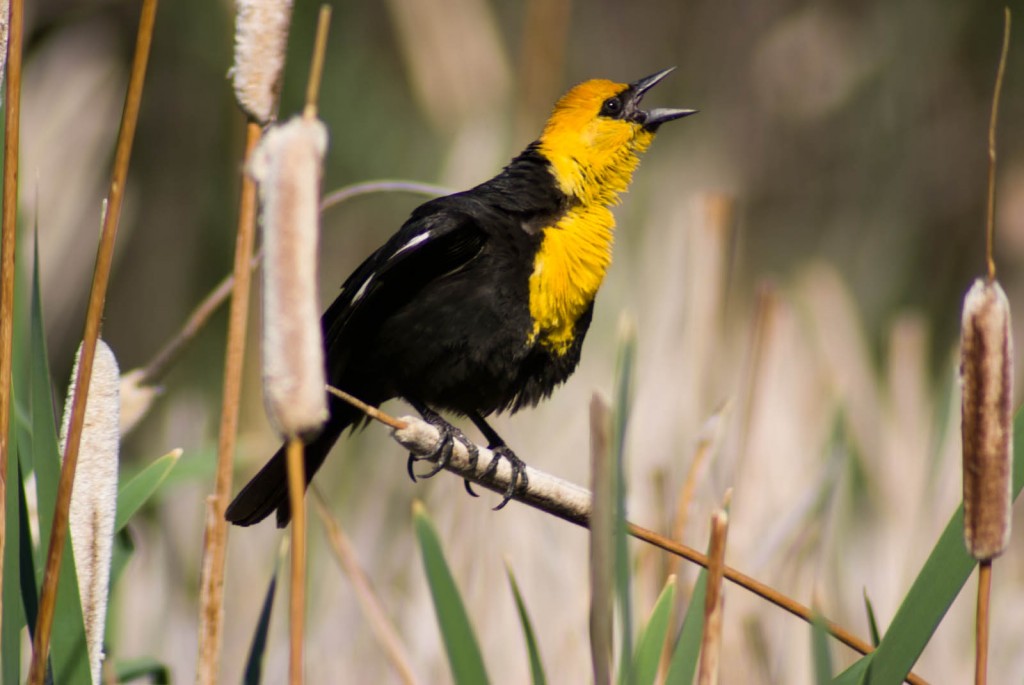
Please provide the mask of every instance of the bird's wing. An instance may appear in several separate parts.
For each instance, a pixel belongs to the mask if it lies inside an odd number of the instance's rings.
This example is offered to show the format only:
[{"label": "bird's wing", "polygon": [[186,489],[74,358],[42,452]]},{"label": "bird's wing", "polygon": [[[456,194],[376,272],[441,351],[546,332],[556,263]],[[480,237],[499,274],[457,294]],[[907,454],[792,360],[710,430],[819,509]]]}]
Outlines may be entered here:
[{"label": "bird's wing", "polygon": [[463,267],[478,255],[486,240],[486,236],[477,219],[468,212],[444,202],[447,197],[421,206],[398,232],[359,266],[345,282],[338,296],[325,313],[322,320],[326,346],[330,354],[338,354],[349,345],[349,336],[365,335],[387,316],[430,282]]}]

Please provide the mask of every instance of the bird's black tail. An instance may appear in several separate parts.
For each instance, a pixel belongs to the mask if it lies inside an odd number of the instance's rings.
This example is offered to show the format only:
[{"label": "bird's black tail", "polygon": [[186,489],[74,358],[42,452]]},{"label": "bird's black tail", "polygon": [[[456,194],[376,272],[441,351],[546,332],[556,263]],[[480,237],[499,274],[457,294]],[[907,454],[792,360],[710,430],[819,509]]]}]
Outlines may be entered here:
[{"label": "bird's black tail", "polygon": [[[288,494],[286,459],[286,446],[282,446],[267,463],[242,489],[229,506],[225,516],[228,521],[238,526],[249,526],[260,522],[276,510],[278,528],[286,527],[291,518],[291,509]],[[304,457],[306,486],[310,482],[343,431],[362,417],[361,413],[349,405],[337,401],[332,396],[330,404],[331,417],[318,436],[305,444]]]}]

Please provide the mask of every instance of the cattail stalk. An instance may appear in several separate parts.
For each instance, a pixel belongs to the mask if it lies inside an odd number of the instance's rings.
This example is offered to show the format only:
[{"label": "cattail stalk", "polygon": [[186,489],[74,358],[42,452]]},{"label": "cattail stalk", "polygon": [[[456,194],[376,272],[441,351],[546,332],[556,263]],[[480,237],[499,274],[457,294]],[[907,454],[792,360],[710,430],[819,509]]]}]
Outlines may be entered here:
[{"label": "cattail stalk", "polygon": [[[214,494],[209,498],[200,583],[199,642],[196,682],[202,685],[213,685],[218,682],[219,661],[223,630],[224,569],[226,561],[227,525],[224,516],[231,488],[233,459],[236,441],[249,306],[251,279],[250,263],[253,249],[256,209],[256,184],[245,174],[242,180],[233,272],[233,290],[229,312],[224,374],[224,386],[218,437],[218,455]],[[246,128],[245,160],[250,160],[261,135],[261,127],[251,121]]]},{"label": "cattail stalk", "polygon": [[592,396],[590,407],[591,474],[593,496],[589,520],[590,532],[590,573],[591,595],[589,625],[592,667],[595,685],[607,685],[611,682],[613,643],[615,540],[614,530],[615,518],[614,466],[610,451],[610,411],[606,402],[596,393]]},{"label": "cattail stalk", "polygon": [[[2,587],[7,525],[6,516],[6,502],[9,467],[9,433],[12,402],[11,392],[15,258],[15,246],[17,227],[19,143],[20,137],[20,104],[24,9],[23,0],[13,0],[2,13],[6,28],[3,55],[8,59],[6,81],[2,206],[2,219],[0,229],[0,587]],[[0,618],[5,614],[0,596]]]},{"label": "cattail stalk", "polygon": [[[116,358],[104,341],[98,340],[93,371],[87,395],[88,399],[70,508],[69,526],[83,616],[87,647],[93,683],[100,683],[103,641],[109,593],[109,581],[113,547],[114,526],[116,515],[120,428],[119,374]],[[72,374],[72,380],[64,410],[60,441],[62,454],[66,444],[81,353],[80,347]]]},{"label": "cattail stalk", "polygon": [[718,682],[719,674],[724,597],[723,593],[724,559],[728,527],[728,515],[720,509],[712,514],[708,564],[707,587],[705,604],[704,627],[698,673],[698,685],[714,685]]},{"label": "cattail stalk", "polygon": [[230,71],[236,98],[241,108],[255,121],[264,124],[275,118],[283,70],[292,10],[292,0],[237,0],[235,38],[234,63]]}]

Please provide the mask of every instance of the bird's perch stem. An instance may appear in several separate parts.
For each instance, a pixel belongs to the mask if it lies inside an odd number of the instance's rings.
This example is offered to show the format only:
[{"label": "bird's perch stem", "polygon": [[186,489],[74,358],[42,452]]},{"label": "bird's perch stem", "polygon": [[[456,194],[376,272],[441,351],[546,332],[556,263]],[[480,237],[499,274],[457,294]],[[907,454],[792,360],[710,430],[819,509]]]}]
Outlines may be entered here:
[{"label": "bird's perch stem", "polygon": [[[588,489],[527,466],[526,471],[529,486],[517,488],[512,499],[582,527],[589,527],[592,497]],[[366,404],[341,391],[331,388],[332,393],[351,403],[372,418],[393,428],[392,435],[404,448],[415,454],[425,456],[434,453],[440,436],[436,428],[417,417],[407,416],[396,418]],[[511,479],[511,469],[505,460],[500,461],[494,473],[486,472],[494,454],[486,447],[478,446],[479,457],[476,466],[471,465],[466,447],[456,440],[447,470],[480,486],[500,494],[505,493]],[[811,609],[761,582],[725,564],[722,571],[725,579],[757,595],[808,623],[814,620]],[[705,554],[634,523],[627,523],[628,532],[633,537],[706,568],[709,560]],[[873,651],[873,647],[837,623],[825,621],[826,631],[836,639],[862,655]],[[911,672],[905,682],[915,685],[926,685],[925,681]]]}]

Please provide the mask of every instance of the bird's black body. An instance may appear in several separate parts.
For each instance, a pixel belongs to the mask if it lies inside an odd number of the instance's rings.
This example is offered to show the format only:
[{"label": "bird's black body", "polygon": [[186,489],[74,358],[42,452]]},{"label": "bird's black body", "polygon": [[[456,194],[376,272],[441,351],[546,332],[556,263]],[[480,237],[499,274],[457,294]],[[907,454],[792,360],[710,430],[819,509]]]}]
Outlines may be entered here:
[{"label": "bird's black body", "polygon": [[[494,178],[470,190],[432,200],[418,207],[399,231],[354,271],[322,318],[328,382],[374,406],[400,396],[438,425],[448,452],[458,432],[434,415],[435,409],[466,415],[482,430],[497,454],[511,462],[513,476],[503,504],[526,479],[522,463],[483,420],[488,414],[535,405],[572,374],[579,361],[583,341],[591,320],[594,298],[610,262],[614,219],[608,207],[626,190],[640,155],[662,123],[691,114],[693,110],[639,108],[645,92],[670,72],[670,68],[629,85],[594,79],[576,86],[560,99],[542,134]],[[282,448],[242,490],[227,511],[228,521],[250,526],[277,510],[278,525],[284,526],[290,517],[284,452]],[[330,417],[318,436],[305,444],[306,480],[311,479],[342,432],[363,420],[361,412],[330,395]]]},{"label": "bird's black body", "polygon": [[[470,416],[534,406],[574,372],[590,320],[590,310],[577,320],[574,343],[565,354],[555,354],[540,343],[528,343],[533,326],[529,308],[528,283],[544,226],[554,225],[568,207],[569,199],[555,187],[548,163],[531,145],[496,177],[470,190],[432,200],[418,207],[401,229],[354,271],[322,318],[329,383],[375,406],[398,396],[417,404]],[[243,526],[258,522],[276,509],[280,526],[290,519],[283,448],[239,494],[227,512],[228,520]],[[332,395],[329,404],[331,417],[318,436],[306,445],[306,479],[311,479],[342,432],[362,421],[362,413]]]}]

